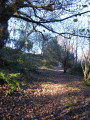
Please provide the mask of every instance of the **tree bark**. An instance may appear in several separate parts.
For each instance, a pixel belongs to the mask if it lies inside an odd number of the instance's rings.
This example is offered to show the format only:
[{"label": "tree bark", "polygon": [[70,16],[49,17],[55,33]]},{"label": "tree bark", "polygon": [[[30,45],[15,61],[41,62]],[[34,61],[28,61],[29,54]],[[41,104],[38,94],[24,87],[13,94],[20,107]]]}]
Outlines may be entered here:
[{"label": "tree bark", "polygon": [[64,68],[64,73],[66,73],[66,68]]},{"label": "tree bark", "polygon": [[63,67],[64,65],[64,73],[66,73],[66,69],[67,71],[66,66],[66,62],[65,60]]},{"label": "tree bark", "polygon": [[8,19],[10,19],[4,16],[0,15],[0,49],[2,49],[2,48],[5,44],[7,40],[9,34],[8,33]]},{"label": "tree bark", "polygon": [[84,83],[88,84],[87,83],[89,79],[90,81],[90,69],[88,63],[87,58],[88,57],[84,56],[85,61],[85,65],[84,67],[82,61],[81,64],[84,76]]}]

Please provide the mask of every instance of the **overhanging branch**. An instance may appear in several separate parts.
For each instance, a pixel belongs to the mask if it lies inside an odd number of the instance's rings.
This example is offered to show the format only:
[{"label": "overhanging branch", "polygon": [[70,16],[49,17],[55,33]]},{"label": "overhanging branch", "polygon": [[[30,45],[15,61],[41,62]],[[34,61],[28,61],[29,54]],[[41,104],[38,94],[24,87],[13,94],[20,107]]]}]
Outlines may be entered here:
[{"label": "overhanging branch", "polygon": [[22,16],[19,16],[15,15],[17,16],[13,15],[11,16],[13,17],[20,18],[26,21],[35,23],[39,24],[37,23],[48,23],[57,22],[61,22],[67,19],[77,16],[82,16],[80,15],[85,14],[89,12],[90,12],[90,11],[86,11],[84,12],[72,15],[68,17],[61,19],[60,19],[56,20],[58,19],[52,20],[48,21],[50,20],[42,21],[34,21],[33,19],[33,21],[29,19]]},{"label": "overhanging branch", "polygon": [[65,33],[60,33],[48,28],[48,27],[42,24],[38,24],[41,26],[45,28],[50,31],[59,35],[65,35],[65,34],[73,36],[77,36],[81,37],[88,38],[90,39],[90,36],[88,37],[89,36],[79,35],[71,33],[63,32]]},{"label": "overhanging branch", "polygon": [[18,15],[12,15],[8,14],[0,13],[0,15],[3,15],[11,17],[19,18],[28,22],[37,23],[37,24],[46,23],[59,22],[61,22],[65,20],[76,16],[81,16],[79,15],[85,14],[89,12],[90,12],[90,11],[86,11],[84,12],[72,15],[68,17],[62,19],[58,19],[57,21],[57,19],[53,20],[49,20],[41,21],[37,21],[29,19],[29,18]]}]

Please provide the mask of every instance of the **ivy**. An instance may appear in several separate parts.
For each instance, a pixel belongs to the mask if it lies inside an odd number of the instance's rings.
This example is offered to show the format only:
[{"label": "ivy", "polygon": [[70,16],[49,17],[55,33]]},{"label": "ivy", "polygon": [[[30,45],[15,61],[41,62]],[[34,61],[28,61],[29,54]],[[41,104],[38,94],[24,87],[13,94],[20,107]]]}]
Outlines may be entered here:
[{"label": "ivy", "polygon": [[79,20],[77,19],[72,20],[75,22],[76,22]]},{"label": "ivy", "polygon": [[81,32],[84,32],[85,30],[86,29],[82,29]]},{"label": "ivy", "polygon": [[74,35],[75,35],[75,32],[71,33]]},{"label": "ivy", "polygon": [[88,7],[88,5],[81,5],[84,7]]}]

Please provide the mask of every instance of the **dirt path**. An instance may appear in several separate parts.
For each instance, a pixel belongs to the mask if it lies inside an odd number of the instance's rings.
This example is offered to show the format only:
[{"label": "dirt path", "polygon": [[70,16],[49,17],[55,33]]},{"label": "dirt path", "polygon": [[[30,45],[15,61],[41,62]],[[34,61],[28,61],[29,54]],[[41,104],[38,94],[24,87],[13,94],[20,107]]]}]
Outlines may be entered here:
[{"label": "dirt path", "polygon": [[41,69],[39,70],[41,74],[37,75],[34,74],[34,79],[32,83],[29,81],[25,83],[22,84],[22,88],[24,89],[19,89],[17,94],[16,92],[16,94],[12,96],[8,96],[2,95],[0,97],[0,120],[90,120],[90,114],[89,116],[90,110],[90,87],[86,87],[82,86],[81,81],[83,80],[79,77],[73,76],[66,74],[63,73],[63,70],[55,69],[53,70]]}]

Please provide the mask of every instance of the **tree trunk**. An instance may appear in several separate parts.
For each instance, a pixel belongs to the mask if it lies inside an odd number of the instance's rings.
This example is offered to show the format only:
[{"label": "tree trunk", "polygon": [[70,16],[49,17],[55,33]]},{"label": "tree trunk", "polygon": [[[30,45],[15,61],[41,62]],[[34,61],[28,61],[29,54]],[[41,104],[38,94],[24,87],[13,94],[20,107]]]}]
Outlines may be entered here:
[{"label": "tree trunk", "polygon": [[[7,4],[8,0],[3,0],[5,1],[1,0],[0,3],[1,4],[0,9],[0,49],[4,46],[7,40],[8,36],[8,21],[10,17],[6,15],[3,14],[8,12],[8,9],[6,9],[6,2]],[[10,10],[9,12],[11,12]]]},{"label": "tree trunk", "polygon": [[64,73],[66,73],[66,68],[64,68]]},{"label": "tree trunk", "polygon": [[4,46],[7,40],[8,36],[8,19],[4,16],[0,15],[0,49]]},{"label": "tree trunk", "polygon": [[66,68],[66,61],[64,64],[64,72],[65,74],[67,69]]},{"label": "tree trunk", "polygon": [[82,61],[81,64],[84,76],[84,82],[86,85],[89,79],[90,81],[90,71],[89,73],[90,69],[87,62],[87,59],[84,55],[85,59],[85,65],[84,67]]}]

